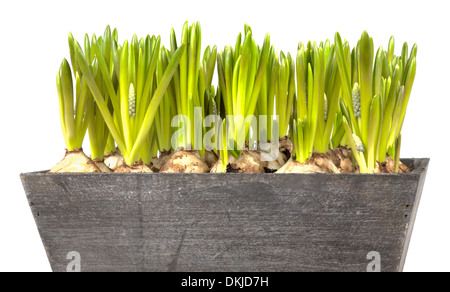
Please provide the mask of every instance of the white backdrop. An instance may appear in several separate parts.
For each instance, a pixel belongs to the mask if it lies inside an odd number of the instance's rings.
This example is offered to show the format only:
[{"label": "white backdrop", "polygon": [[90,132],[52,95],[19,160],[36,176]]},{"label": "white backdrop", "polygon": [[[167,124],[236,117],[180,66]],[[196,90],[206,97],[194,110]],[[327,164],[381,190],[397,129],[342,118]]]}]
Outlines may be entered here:
[{"label": "white backdrop", "polygon": [[450,67],[446,49],[450,48],[448,6],[448,1],[388,1],[380,0],[368,2],[356,1],[233,1],[159,1],[157,5],[152,1],[42,1],[2,1],[0,5],[0,134],[1,159],[0,193],[0,271],[50,271],[50,267],[19,179],[19,173],[49,169],[61,159],[64,153],[64,143],[60,128],[55,78],[63,57],[69,58],[67,36],[70,31],[81,43],[85,33],[102,35],[107,24],[118,28],[120,42],[136,33],[139,37],[148,34],[161,35],[163,44],[169,46],[170,29],[174,27],[179,39],[183,22],[200,21],[202,26],[202,50],[209,44],[222,49],[226,45],[233,45],[237,35],[247,22],[251,27],[256,41],[261,44],[266,32],[271,33],[271,41],[278,50],[288,51],[295,55],[298,41],[334,39],[336,30],[354,46],[364,29],[373,37],[375,49],[382,45],[386,47],[391,34],[396,38],[396,54],[400,54],[403,42],[407,40],[410,49],[414,42],[418,44],[417,73],[402,135],[402,157],[430,157],[431,161],[405,265],[405,271],[449,271],[448,263],[450,259],[447,249],[450,245],[448,207],[450,203],[450,195],[447,186],[448,157],[441,153],[450,142],[448,134],[450,97],[445,88],[449,83],[450,75],[446,69]]}]

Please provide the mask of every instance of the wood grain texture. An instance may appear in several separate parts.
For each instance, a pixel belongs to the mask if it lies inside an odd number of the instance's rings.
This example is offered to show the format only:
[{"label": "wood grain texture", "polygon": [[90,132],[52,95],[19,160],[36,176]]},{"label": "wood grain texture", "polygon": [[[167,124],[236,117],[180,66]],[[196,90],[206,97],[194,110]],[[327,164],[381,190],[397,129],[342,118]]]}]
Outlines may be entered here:
[{"label": "wood grain texture", "polygon": [[44,172],[22,174],[21,179],[53,271],[65,271],[68,263],[67,254],[72,251],[80,252],[82,271],[298,271],[365,271],[369,262],[366,255],[373,250],[381,254],[381,271],[402,271],[428,165],[429,159],[404,160],[415,168],[408,174],[206,174],[48,174]]}]

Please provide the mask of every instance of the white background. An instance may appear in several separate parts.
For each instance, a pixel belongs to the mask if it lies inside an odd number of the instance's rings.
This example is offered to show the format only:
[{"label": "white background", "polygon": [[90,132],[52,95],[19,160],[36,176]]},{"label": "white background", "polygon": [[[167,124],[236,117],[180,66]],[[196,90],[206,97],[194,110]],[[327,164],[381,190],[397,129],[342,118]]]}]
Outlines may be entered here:
[{"label": "white background", "polygon": [[396,54],[400,54],[403,42],[418,43],[417,72],[403,131],[402,157],[430,157],[431,161],[404,270],[409,271],[448,271],[450,239],[448,209],[450,205],[450,195],[448,189],[448,157],[444,148],[450,144],[448,136],[450,97],[447,88],[450,82],[448,50],[450,46],[448,1],[290,1],[167,1],[100,1],[2,1],[0,5],[0,134],[0,271],[50,271],[50,267],[19,179],[19,173],[49,169],[63,157],[65,147],[60,128],[55,78],[63,57],[69,58],[67,36],[70,31],[81,44],[85,33],[102,35],[107,24],[118,28],[120,41],[131,38],[134,32],[139,36],[150,34],[161,35],[163,44],[169,46],[170,29],[174,27],[179,39],[184,21],[200,21],[202,26],[202,51],[208,43],[222,49],[226,45],[234,45],[237,35],[247,22],[252,28],[256,41],[261,44],[266,31],[271,34],[271,41],[278,50],[288,51],[295,55],[299,41],[334,39],[336,30],[354,46],[364,29],[374,38],[375,50],[382,44],[385,48],[391,35],[396,38]]}]

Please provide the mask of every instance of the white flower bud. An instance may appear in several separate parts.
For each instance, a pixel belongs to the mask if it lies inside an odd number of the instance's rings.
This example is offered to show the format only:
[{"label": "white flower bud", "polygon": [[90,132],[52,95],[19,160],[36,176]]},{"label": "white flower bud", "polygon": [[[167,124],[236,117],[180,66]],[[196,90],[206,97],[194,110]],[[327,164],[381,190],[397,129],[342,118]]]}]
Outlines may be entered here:
[{"label": "white flower bud", "polygon": [[358,83],[355,83],[353,88],[352,93],[353,107],[355,118],[359,118],[361,115],[361,110],[360,91],[360,87]]},{"label": "white flower bud", "polygon": [[131,83],[129,89],[129,116],[133,118],[137,117],[136,116],[136,96],[134,87],[133,83]]}]

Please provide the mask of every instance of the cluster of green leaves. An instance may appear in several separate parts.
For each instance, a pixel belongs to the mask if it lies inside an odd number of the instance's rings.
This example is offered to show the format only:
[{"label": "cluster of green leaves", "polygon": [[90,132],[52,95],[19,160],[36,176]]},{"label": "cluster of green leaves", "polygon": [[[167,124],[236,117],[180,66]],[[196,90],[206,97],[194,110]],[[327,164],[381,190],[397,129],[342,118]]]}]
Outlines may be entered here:
[{"label": "cluster of green leaves", "polygon": [[[398,167],[402,125],[404,121],[406,110],[415,76],[416,66],[417,45],[414,45],[409,54],[407,43],[404,43],[401,56],[394,56],[394,37],[390,39],[387,52],[380,46],[374,59],[373,39],[364,31],[356,47],[351,50],[348,42],[343,43],[339,34],[335,35],[335,43],[338,50],[338,58],[339,70],[342,81],[342,123],[346,132],[347,140],[351,147],[362,172],[372,172],[376,167],[377,162],[385,162],[388,152],[396,161],[396,167]],[[355,110],[356,105],[359,109],[358,115]]]},{"label": "cluster of green leaves", "polygon": [[[255,43],[250,26],[245,25],[244,37],[239,33],[234,47],[226,46],[219,54],[216,47],[207,47],[201,56],[201,28],[199,22],[189,25],[187,21],[182,28],[180,47],[173,28],[170,37],[170,50],[161,45],[161,38],[156,36],[136,37],[119,44],[117,31],[107,27],[102,37],[85,35],[84,51],[70,33],[69,43],[72,71],[67,60],[63,60],[57,75],[57,88],[60,105],[61,124],[68,151],[80,148],[88,128],[93,158],[102,159],[104,154],[111,152],[118,146],[128,165],[141,161],[147,165],[159,151],[168,151],[180,148],[199,150],[202,156],[205,150],[204,136],[214,129],[214,149],[220,156],[224,167],[228,162],[228,152],[237,158],[245,143],[282,138],[288,133],[293,143],[294,158],[302,164],[314,151],[324,153],[339,145],[350,145],[362,172],[373,172],[377,162],[385,162],[387,153],[398,161],[402,128],[416,70],[417,45],[409,51],[406,42],[399,57],[394,54],[394,38],[390,39],[387,52],[381,46],[374,57],[373,41],[365,31],[354,49],[336,33],[334,45],[329,42],[299,44],[295,61],[289,53],[276,52],[267,33],[261,47]],[[267,116],[267,121],[257,119],[260,128],[267,129],[265,133],[251,131],[245,117]],[[214,115],[221,118],[213,123],[204,124],[207,115]],[[212,84],[217,61],[218,85],[216,89]],[[174,127],[178,127],[184,132],[173,141]],[[173,121],[174,116],[183,117],[183,127]],[[279,137],[273,137],[274,127],[278,127]]]},{"label": "cluster of green leaves", "polygon": [[[174,114],[185,117],[182,122],[188,124],[183,126],[180,130],[184,131],[180,136],[180,140],[175,142],[176,148],[179,148],[199,150],[202,156],[205,150],[205,146],[202,139],[206,129],[203,124],[206,115],[213,113],[214,104],[216,99],[214,87],[212,85],[213,74],[215,69],[217,50],[215,45],[212,49],[209,45],[205,50],[201,60],[201,27],[199,22],[190,25],[185,21],[182,31],[181,38],[181,42],[187,49],[182,56],[180,63],[174,75],[171,85],[168,90],[168,94],[172,109]],[[171,51],[174,52],[178,49],[175,31],[172,28],[171,35]],[[170,120],[165,123],[164,131],[169,134],[171,125]],[[197,107],[203,109],[198,112],[194,111]],[[195,125],[194,121],[199,122]]]},{"label": "cluster of green leaves", "polygon": [[[86,102],[88,93],[86,90],[86,86],[82,86],[82,83],[85,85],[84,79],[83,83],[80,76],[77,72],[72,73],[68,60],[64,59],[57,74],[56,82],[59,101],[59,110],[62,130],[67,150],[72,152],[76,149],[81,149],[82,145],[88,125],[88,120],[85,115],[86,111]],[[75,97],[74,95],[73,78],[75,79],[76,86]]]},{"label": "cluster of green leaves", "polygon": [[[279,57],[272,44],[270,48],[265,74],[261,77],[263,78],[259,96],[255,115],[266,116],[267,120],[266,124],[258,124],[260,129],[267,129],[266,137],[258,137],[258,141],[267,139],[269,141],[278,138],[273,130],[279,127],[279,122],[274,121],[274,114],[279,115],[281,106],[277,106],[277,112],[275,112],[275,98],[281,90],[278,81],[280,70],[280,64]],[[291,65],[290,62],[284,62],[285,67],[282,71],[292,73],[285,68]],[[280,137],[283,135],[278,128],[278,136]],[[283,114],[288,118],[284,120],[289,121],[290,116]],[[277,104],[283,102],[279,97]],[[263,134],[260,130],[257,134]],[[289,83],[289,77],[287,81],[283,81]],[[284,88],[290,88],[288,85]],[[284,78],[286,78],[286,74],[284,74]],[[262,122],[258,118],[258,122]],[[285,98],[287,95],[285,92]]]},{"label": "cluster of green leaves", "polygon": [[335,46],[328,41],[320,43],[320,45],[308,43],[306,47],[299,42],[296,63],[297,94],[294,103],[294,114],[291,123],[291,136],[294,148],[294,156],[298,162],[303,163],[311,154],[313,150],[322,153],[326,153],[330,146],[333,128],[338,107],[340,84],[340,80],[335,56],[336,56]]},{"label": "cluster of green leaves", "polygon": [[[101,92],[105,98],[105,102],[108,106],[108,108],[112,109],[113,104],[104,82],[102,73],[99,69],[99,64],[93,51],[94,48],[99,50],[104,56],[106,64],[109,68],[113,68],[114,57],[111,52],[112,50],[110,46],[117,43],[117,29],[112,32],[108,26],[104,31],[104,36],[97,39],[94,35],[91,41],[86,33],[84,43],[84,47],[86,54],[86,61],[92,65],[92,73]],[[91,158],[96,159],[103,160],[103,155],[110,153],[115,151],[115,145],[114,141],[95,101],[94,100],[90,91],[88,91],[87,108],[86,113],[89,121],[88,123],[89,137],[91,149]],[[79,68],[75,60],[75,41],[70,34],[70,43],[72,47],[71,54],[71,59],[73,60],[74,68]],[[114,87],[118,86],[117,77],[114,80]],[[91,47],[91,42],[95,46]],[[86,82],[86,89],[88,89]]]},{"label": "cluster of green leaves", "polygon": [[[102,39],[93,35],[91,40],[86,35],[84,53],[78,42],[70,36],[69,41],[72,64],[76,75],[79,79],[80,97],[76,104],[81,108],[85,105],[85,111],[77,109],[78,115],[83,115],[87,122],[80,130],[89,125],[91,146],[94,156],[102,157],[106,146],[111,150],[113,140],[123,154],[126,164],[131,165],[139,160],[149,165],[156,130],[152,131],[153,122],[165,93],[185,49],[184,45],[169,54],[160,48],[160,37],[150,36],[139,39],[135,35],[131,41],[126,40],[122,45],[118,45],[117,29],[112,34],[108,26]],[[62,99],[67,105],[70,100],[70,94],[62,91]],[[63,62],[62,70],[60,75],[67,75],[67,62]],[[64,117],[64,121],[69,120],[72,114],[69,110]],[[64,88],[64,82],[60,82],[58,77],[58,93],[60,88]],[[66,133],[67,122],[63,122],[63,129]],[[163,66],[160,58],[166,61]],[[66,134],[68,142],[71,136]]]},{"label": "cluster of green leaves", "polygon": [[[82,146],[88,126],[90,126],[93,106],[92,108],[90,101],[91,96],[84,76],[82,72],[78,70],[78,67],[75,61],[75,46],[76,42],[71,34],[69,34],[68,41],[71,60],[73,71],[68,61],[64,58],[57,74],[56,82],[59,101],[59,110],[62,129],[67,151],[81,150]],[[75,81],[75,93],[74,90],[74,79]]]},{"label": "cluster of green leaves", "polygon": [[[227,46],[224,49],[218,56],[217,61],[219,80],[219,84],[222,107],[227,116],[235,116],[234,121],[228,121],[230,126],[230,131],[234,136],[231,143],[230,152],[236,157],[244,147],[245,142],[255,141],[258,134],[252,133],[254,139],[250,139],[249,124],[245,122],[245,117],[250,117],[255,115],[256,110],[268,113],[268,104],[262,102],[258,103],[263,83],[267,82],[267,66],[271,52],[273,60],[273,48],[271,50],[269,34],[266,34],[262,48],[257,45],[253,37],[251,28],[245,24],[244,34],[244,39],[239,32],[236,42],[235,47]],[[267,90],[267,84],[265,84],[265,90]]]},{"label": "cluster of green leaves", "polygon": [[289,53],[287,53],[287,56],[281,51],[278,58],[275,59],[279,62],[278,78],[276,80],[276,95],[275,99],[276,109],[276,113],[279,119],[279,139],[287,135],[292,113],[293,107],[294,97],[296,88],[295,85],[295,62]]}]

